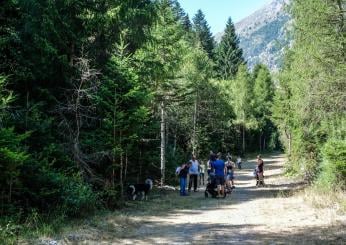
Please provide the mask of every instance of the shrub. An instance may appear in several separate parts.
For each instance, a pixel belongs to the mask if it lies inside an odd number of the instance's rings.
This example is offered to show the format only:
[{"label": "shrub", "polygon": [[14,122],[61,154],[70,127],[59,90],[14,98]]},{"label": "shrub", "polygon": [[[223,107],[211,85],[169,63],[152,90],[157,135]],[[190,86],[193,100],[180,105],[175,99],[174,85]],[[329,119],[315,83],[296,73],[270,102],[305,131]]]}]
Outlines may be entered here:
[{"label": "shrub", "polygon": [[337,140],[333,139],[327,141],[322,150],[323,160],[321,168],[321,172],[317,183],[321,186],[332,188],[341,187],[342,189],[346,189],[346,142],[342,140]]},{"label": "shrub", "polygon": [[90,185],[86,183],[82,180],[80,176],[75,176],[72,178],[62,178],[61,188],[62,188],[61,198],[62,200],[62,206],[66,211],[66,215],[75,217],[78,216],[82,216],[94,211],[97,206],[97,195],[93,191]]}]

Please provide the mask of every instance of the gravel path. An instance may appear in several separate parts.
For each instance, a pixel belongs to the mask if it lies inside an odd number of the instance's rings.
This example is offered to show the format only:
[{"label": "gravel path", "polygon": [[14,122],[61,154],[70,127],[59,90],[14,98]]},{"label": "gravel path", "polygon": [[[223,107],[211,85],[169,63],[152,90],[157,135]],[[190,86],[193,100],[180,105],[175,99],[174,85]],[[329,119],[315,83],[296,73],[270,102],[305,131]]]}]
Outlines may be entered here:
[{"label": "gravel path", "polygon": [[264,158],[265,166],[265,177],[266,187],[256,188],[252,173],[255,163],[254,159],[245,163],[242,170],[236,170],[236,188],[231,195],[224,200],[220,199],[212,199],[206,200],[203,196],[203,189],[184,198],[194,199],[191,203],[196,206],[186,209],[177,210],[162,216],[145,217],[145,222],[137,230],[132,238],[117,240],[123,244],[346,244],[345,224],[345,217],[339,216],[332,210],[316,210],[307,205],[301,197],[291,195],[292,191],[303,187],[304,183],[289,181],[282,177],[283,155],[274,155],[268,158]]},{"label": "gravel path", "polygon": [[346,244],[346,217],[338,215],[334,209],[314,209],[306,204],[301,195],[293,194],[296,190],[304,187],[304,183],[287,179],[282,176],[284,159],[284,155],[272,155],[264,159],[265,165],[265,178],[266,186],[257,188],[252,173],[255,166],[255,159],[250,160],[243,165],[243,170],[236,170],[236,189],[225,199],[204,198],[204,186],[200,187],[199,191],[186,197],[179,197],[176,191],[163,195],[156,195],[152,193],[148,202],[131,202],[132,207],[106,216],[102,216],[96,221],[91,220],[73,230],[62,235],[56,244],[134,244],[138,245],[155,244],[254,244]]}]

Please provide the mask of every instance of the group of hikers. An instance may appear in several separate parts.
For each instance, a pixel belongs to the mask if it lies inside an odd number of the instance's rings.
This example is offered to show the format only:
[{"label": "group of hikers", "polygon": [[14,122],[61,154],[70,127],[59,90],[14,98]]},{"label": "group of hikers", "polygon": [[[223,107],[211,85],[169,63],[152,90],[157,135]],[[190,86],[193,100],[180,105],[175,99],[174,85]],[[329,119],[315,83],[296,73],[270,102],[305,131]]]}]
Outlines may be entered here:
[{"label": "group of hikers", "polygon": [[[211,151],[210,154],[209,159],[206,164],[201,163],[196,159],[196,155],[192,154],[191,160],[183,164],[176,169],[176,173],[179,177],[180,187],[180,196],[188,196],[188,193],[186,193],[186,186],[188,192],[191,192],[192,186],[194,192],[198,192],[198,183],[200,186],[205,184],[205,171],[207,167],[208,182],[213,178],[217,187],[218,196],[223,196],[227,192],[231,192],[231,190],[235,188],[234,181],[234,172],[236,164],[239,170],[242,168],[242,160],[240,156],[237,157],[236,162],[232,162],[232,156],[229,154],[226,155],[226,160],[224,161],[221,153],[220,152],[216,154]],[[254,171],[254,176],[256,179],[256,186],[264,185],[263,174],[263,167],[264,163],[259,154],[257,157],[257,165]]]}]

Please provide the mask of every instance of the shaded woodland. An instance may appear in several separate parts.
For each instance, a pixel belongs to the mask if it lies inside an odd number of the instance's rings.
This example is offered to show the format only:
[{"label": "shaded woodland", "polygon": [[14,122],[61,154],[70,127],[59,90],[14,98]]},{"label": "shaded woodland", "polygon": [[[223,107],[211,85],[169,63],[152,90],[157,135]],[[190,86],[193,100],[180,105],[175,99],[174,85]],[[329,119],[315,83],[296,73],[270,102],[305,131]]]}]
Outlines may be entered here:
[{"label": "shaded woodland", "polygon": [[191,20],[176,0],[125,0],[67,0],[57,1],[35,0],[6,0],[1,2],[0,13],[0,214],[4,221],[25,222],[26,217],[35,214],[46,216],[78,217],[100,209],[114,209],[123,206],[124,186],[132,182],[140,182],[150,176],[158,184],[175,183],[174,170],[194,153],[202,160],[207,158],[210,150],[238,155],[284,149],[289,157],[288,172],[305,176],[308,180],[331,190],[344,189],[346,185],[345,74],[345,0],[294,0],[288,9],[294,20],[292,31],[294,41],[291,48],[287,50],[284,65],[281,71],[273,77],[265,65],[259,64],[251,71],[247,68],[231,17],[227,22],[225,33],[219,44],[215,42],[204,14],[200,10]]}]

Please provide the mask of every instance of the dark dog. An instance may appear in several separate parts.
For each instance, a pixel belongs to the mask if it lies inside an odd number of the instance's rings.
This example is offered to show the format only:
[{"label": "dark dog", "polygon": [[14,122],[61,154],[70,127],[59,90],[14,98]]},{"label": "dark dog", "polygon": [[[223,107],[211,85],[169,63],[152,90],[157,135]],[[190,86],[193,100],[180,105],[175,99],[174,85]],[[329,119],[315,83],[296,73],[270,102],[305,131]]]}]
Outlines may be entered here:
[{"label": "dark dog", "polygon": [[[210,174],[209,179],[208,177],[208,182],[206,186],[205,195],[206,199],[210,194],[212,198],[216,198],[218,194],[217,187],[215,179],[215,175],[214,174]],[[226,196],[226,189],[223,196],[224,199]]]},{"label": "dark dog", "polygon": [[127,192],[129,199],[133,200],[137,200],[136,199],[138,195],[141,195],[141,200],[147,200],[147,196],[149,192],[152,188],[153,186],[153,181],[150,179],[146,179],[144,184],[137,184],[129,185],[127,189]]}]

